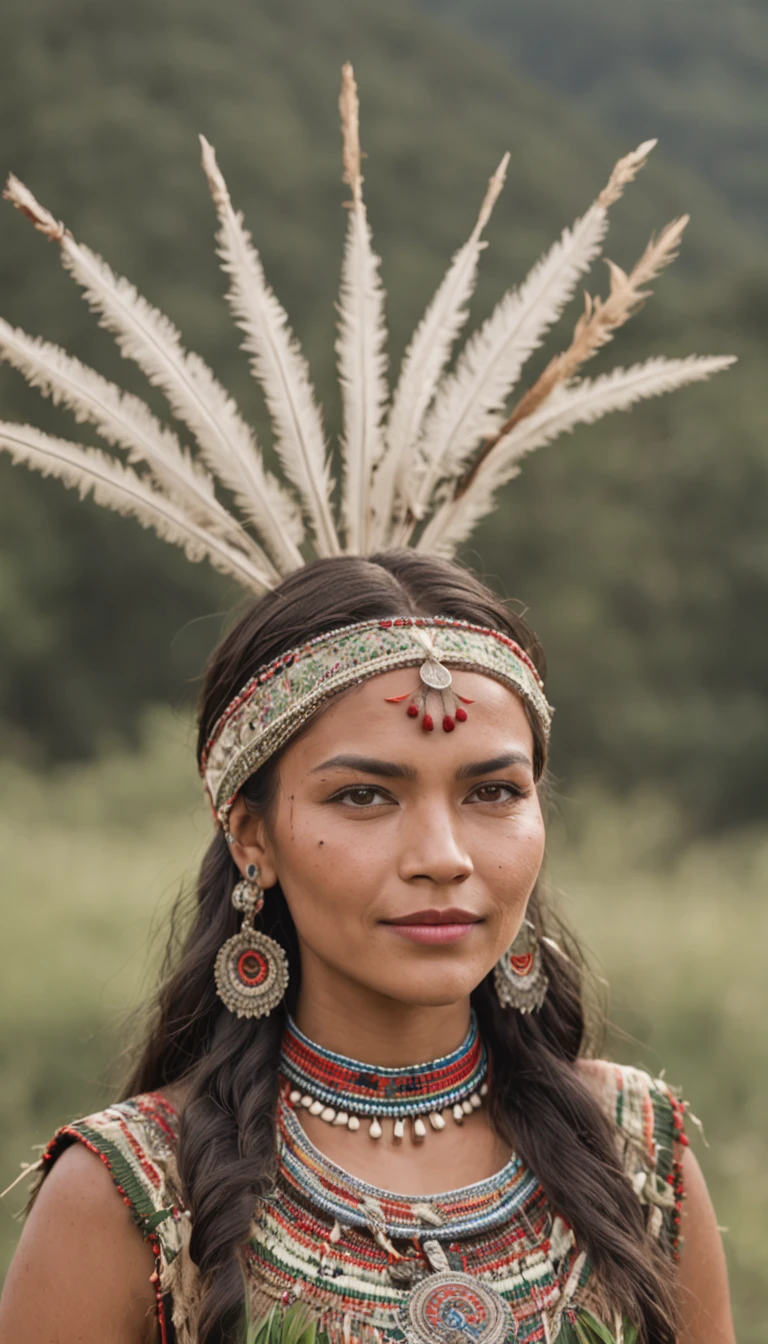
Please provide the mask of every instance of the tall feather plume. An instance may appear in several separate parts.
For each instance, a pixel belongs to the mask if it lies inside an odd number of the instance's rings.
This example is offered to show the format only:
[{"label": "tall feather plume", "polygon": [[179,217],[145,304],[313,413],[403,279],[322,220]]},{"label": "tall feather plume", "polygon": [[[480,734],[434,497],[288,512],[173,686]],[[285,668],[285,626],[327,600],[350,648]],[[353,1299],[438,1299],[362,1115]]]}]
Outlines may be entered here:
[{"label": "tall feather plume", "polygon": [[373,473],[383,451],[381,423],[387,400],[385,341],[384,294],[379,275],[379,258],[374,254],[362,191],[362,183],[358,95],[351,64],[343,66],[340,107],[343,142],[343,179],[352,191],[340,287],[338,335],[336,346],[343,412],[342,449],[344,468],[342,508],[348,552],[364,553],[368,548],[371,525],[371,502]]},{"label": "tall feather plume", "polygon": [[485,511],[492,507],[493,495],[500,482],[496,479],[495,462],[506,462],[509,437],[514,429],[547,402],[554,391],[572,377],[580,366],[612,338],[616,330],[634,314],[648,296],[646,286],[675,258],[688,217],[683,217],[666,226],[657,239],[652,239],[629,275],[609,260],[610,292],[605,300],[585,295],[585,310],[576,325],[571,343],[566,351],[554,357],[502,426],[488,437],[464,474],[460,475],[460,465],[455,469],[453,482],[443,487],[444,499],[422,539],[425,547],[436,543],[437,537],[466,535],[467,520],[473,517],[476,523]]},{"label": "tall feather plume", "polygon": [[626,369],[618,368],[593,380],[586,379],[557,387],[543,404],[496,443],[471,481],[455,498],[444,501],[427,525],[419,541],[417,549],[449,558],[493,507],[495,492],[519,473],[519,463],[522,458],[580,424],[593,423],[612,411],[625,410],[641,400],[665,394],[691,383],[704,380],[730,366],[734,357],[690,357],[682,359],[654,358]]},{"label": "tall feather plume", "polygon": [[185,514],[173,501],[145,481],[131,468],[101,452],[48,435],[31,426],[0,422],[0,451],[7,451],[14,461],[26,465],[42,474],[55,476],[68,486],[78,489],[81,498],[91,493],[96,503],[136,519],[145,527],[154,529],[161,538],[183,548],[189,559],[196,561],[205,557],[218,569],[255,593],[262,593],[274,585],[273,575],[267,570],[260,570],[242,551],[231,546]]},{"label": "tall feather plume", "polygon": [[90,305],[100,316],[100,324],[115,334],[122,353],[139,365],[151,382],[163,390],[175,415],[190,427],[209,466],[232,492],[247,518],[254,524],[282,575],[304,563],[298,547],[302,534],[301,521],[294,501],[265,468],[252,434],[241,418],[233,402],[201,358],[184,350],[178,332],[169,319],[147,303],[127,280],[115,276],[105,262],[88,248],[77,244],[69,231],[38,203],[30,191],[11,174],[3,194],[46,236],[60,245],[63,264],[81,286]]},{"label": "tall feather plume", "polygon": [[371,542],[372,549],[385,542],[396,504],[403,496],[406,476],[419,440],[424,418],[455,341],[466,321],[469,301],[475,288],[479,258],[486,245],[480,238],[504,185],[510,156],[506,153],[491,179],[474,228],[468,240],[455,254],[448,270],[419,324],[406,352],[388,419],[385,450],[375,477],[375,519]]},{"label": "tall feather plume", "polygon": [[77,421],[92,423],[107,442],[126,451],[130,461],[146,463],[155,482],[189,517],[246,554],[257,567],[271,573],[277,582],[279,577],[273,565],[227,509],[216,498],[212,479],[181,445],[173,432],[159,423],[146,404],[141,399],[123,391],[56,345],[29,335],[0,319],[0,357],[21,372],[29,383],[57,404],[62,404],[73,412]]},{"label": "tall feather plume", "polygon": [[242,346],[251,356],[251,371],[261,384],[276,431],[276,447],[286,477],[299,491],[319,556],[326,556],[340,553],[331,507],[332,483],[320,410],[310,380],[308,367],[289,325],[287,314],[267,283],[259,255],[244,224],[242,214],[234,210],[211,144],[201,135],[202,160],[219,220],[217,242],[224,269],[230,280],[228,300],[236,322],[246,336]]},{"label": "tall feather plume", "polygon": [[689,221],[687,215],[667,224],[657,238],[652,238],[629,275],[612,261],[607,260],[610,278],[609,296],[604,300],[585,294],[585,310],[576,325],[571,343],[567,350],[553,358],[505,423],[483,448],[486,452],[518,423],[536,410],[558,385],[572,378],[580,366],[612,339],[616,331],[630,319],[650,295],[650,291],[643,288],[659,275],[677,256],[683,233]]},{"label": "tall feather plume", "polygon": [[608,211],[643,166],[657,141],[651,139],[617,162],[606,185],[586,214],[570,228],[566,228],[557,242],[536,265],[519,288],[507,292],[483,326],[470,338],[453,372],[441,385],[423,433],[409,499],[410,523],[400,529],[397,541],[405,544],[416,521],[424,516],[439,479],[456,474],[480,441],[498,430],[501,409],[518,380],[523,366],[570,299],[580,276],[589,268],[600,250],[608,225]]},{"label": "tall feather plume", "polygon": [[[727,358],[657,359],[592,380],[573,381],[582,364],[607,343],[645,299],[648,285],[675,256],[686,219],[670,223],[628,274],[609,261],[610,291],[605,300],[588,296],[569,347],[554,358],[506,419],[502,410],[529,354],[539,345],[601,247],[609,209],[642,166],[656,141],[646,142],[617,163],[607,185],[587,212],[536,265],[518,290],[509,291],[464,349],[452,374],[443,373],[474,286],[484,227],[503,183],[506,159],[492,179],[474,231],[452,263],[409,344],[384,437],[382,422],[386,402],[384,298],[363,200],[357,91],[351,66],[344,66],[340,99],[345,181],[352,191],[341,281],[337,351],[343,408],[343,517],[347,551],[365,553],[371,545],[404,545],[435,497],[441,502],[419,540],[419,549],[450,556],[492,506],[495,491],[518,472],[521,457],[582,423],[709,376],[733,362]],[[30,426],[0,424],[0,450],[148,526],[198,560],[203,557],[253,591],[261,593],[302,562],[302,515],[292,494],[266,471],[257,443],[231,399],[199,357],[185,351],[175,327],[48,213],[13,175],[4,193],[46,237],[59,243],[62,260],[121,349],[165,392],[174,413],[194,433],[202,457],[259,532],[269,557],[216,498],[213,479],[139,398],[127,394],[56,347],[0,323],[0,355],[19,368],[36,387],[96,426],[102,437],[148,469],[149,478],[100,451],[43,434]],[[299,494],[320,555],[340,551],[330,503],[332,487],[322,425],[308,370],[284,311],[265,280],[258,252],[230,200],[211,147],[203,140],[203,161],[219,216],[218,246],[230,282],[229,301],[274,420],[280,464]]]}]

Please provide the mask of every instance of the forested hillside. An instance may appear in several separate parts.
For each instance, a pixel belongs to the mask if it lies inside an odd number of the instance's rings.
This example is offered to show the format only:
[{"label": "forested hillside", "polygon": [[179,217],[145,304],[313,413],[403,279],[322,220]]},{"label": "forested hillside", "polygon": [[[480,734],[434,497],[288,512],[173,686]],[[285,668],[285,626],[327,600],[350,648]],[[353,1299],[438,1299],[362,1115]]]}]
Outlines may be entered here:
[{"label": "forested hillside", "polygon": [[645,0],[640,5],[618,0],[514,0],[419,0],[423,11],[450,20],[508,52],[515,69],[576,102],[597,123],[628,135],[658,133],[669,156],[693,165],[726,200],[736,216],[765,235],[768,231],[768,8],[763,0]]},{"label": "forested hillside", "polygon": [[[614,159],[655,127],[615,140],[616,118],[590,123],[589,107],[536,85],[494,50],[396,2],[281,0],[255,6],[244,0],[134,0],[7,0],[0,17],[0,163],[23,177],[47,206],[175,319],[190,346],[211,360],[269,443],[262,413],[227,316],[212,246],[213,215],[198,159],[197,131],[213,140],[236,202],[244,208],[269,274],[305,342],[334,425],[333,321],[343,222],[336,102],[340,63],[353,59],[362,91],[367,196],[390,299],[393,359],[397,357],[451,254],[470,230],[486,181],[505,149],[512,151],[509,184],[492,222],[474,316],[482,316],[601,187]],[[631,263],[651,230],[689,208],[694,216],[683,255],[646,310],[599,361],[602,368],[653,353],[737,353],[738,368],[716,381],[572,437],[532,459],[466,557],[510,595],[525,602],[549,652],[551,697],[558,707],[555,772],[566,788],[585,776],[620,790],[663,784],[693,827],[732,824],[760,814],[768,782],[767,630],[762,618],[768,598],[768,457],[765,446],[764,344],[768,320],[768,267],[763,244],[734,219],[714,187],[691,166],[682,170],[661,150],[616,213],[607,254]],[[109,735],[129,733],[142,703],[191,695],[200,665],[239,597],[228,584],[183,560],[131,523],[82,506],[59,487],[0,463],[0,716],[4,745],[44,760],[89,753]],[[43,240],[8,205],[0,218],[0,310],[7,319],[67,344],[84,359],[144,391],[133,369],[117,358]],[[26,392],[16,374],[0,371],[0,415],[30,419],[73,436],[72,423]],[[602,267],[591,284],[605,290]]]}]

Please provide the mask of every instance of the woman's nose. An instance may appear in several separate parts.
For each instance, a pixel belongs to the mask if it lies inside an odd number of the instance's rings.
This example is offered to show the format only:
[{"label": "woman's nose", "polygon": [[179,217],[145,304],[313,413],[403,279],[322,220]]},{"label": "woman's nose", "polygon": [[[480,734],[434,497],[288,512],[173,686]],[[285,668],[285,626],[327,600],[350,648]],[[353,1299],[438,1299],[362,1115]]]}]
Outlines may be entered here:
[{"label": "woman's nose", "polygon": [[439,805],[415,809],[400,829],[400,875],[404,881],[413,881],[422,878],[440,885],[447,885],[463,881],[473,872],[472,860],[461,840],[458,824],[450,809]]}]

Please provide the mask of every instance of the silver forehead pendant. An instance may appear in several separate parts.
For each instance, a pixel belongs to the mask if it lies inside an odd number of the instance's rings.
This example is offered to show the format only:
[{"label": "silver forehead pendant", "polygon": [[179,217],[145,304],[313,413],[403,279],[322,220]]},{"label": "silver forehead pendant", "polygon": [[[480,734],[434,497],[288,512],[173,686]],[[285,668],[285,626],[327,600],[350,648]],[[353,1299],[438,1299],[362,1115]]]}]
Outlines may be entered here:
[{"label": "silver forehead pendant", "polygon": [[408,716],[420,720],[422,729],[428,732],[435,728],[435,716],[430,712],[429,693],[439,695],[443,731],[452,732],[458,723],[465,722],[468,716],[465,706],[473,703],[472,699],[460,695],[451,689],[453,678],[450,669],[443,664],[433,636],[430,632],[422,628],[413,628],[410,632],[428,655],[418,670],[421,686],[414,691],[386,698],[387,703],[401,704],[407,701],[406,710]]}]

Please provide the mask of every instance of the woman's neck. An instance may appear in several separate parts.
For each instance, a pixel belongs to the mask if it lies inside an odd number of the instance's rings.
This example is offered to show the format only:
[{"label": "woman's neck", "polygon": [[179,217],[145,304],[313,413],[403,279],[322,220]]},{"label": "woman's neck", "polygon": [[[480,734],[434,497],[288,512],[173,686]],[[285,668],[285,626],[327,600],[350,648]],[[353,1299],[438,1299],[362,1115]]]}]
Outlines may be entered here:
[{"label": "woman's neck", "polygon": [[301,1032],[318,1045],[354,1060],[384,1067],[396,1067],[424,1063],[451,1053],[461,1045],[468,1032],[470,1020],[470,1005],[468,997],[450,1005],[432,1006],[399,1002],[377,994],[338,976],[318,975],[303,973],[302,986],[294,1018]]},{"label": "woman's neck", "polygon": [[[354,1103],[340,1094],[307,1107],[296,1081],[292,1083],[296,1116],[310,1141],[329,1159],[349,1174],[381,1189],[408,1195],[434,1194],[487,1179],[499,1171],[509,1160],[510,1146],[493,1131],[487,1106],[469,1100],[469,1114],[460,1105],[460,1124],[451,1105],[444,1110],[441,1127],[421,1117],[421,1142],[413,1119],[401,1120],[399,1137],[393,1120],[384,1107],[377,1136],[370,1125],[371,1109],[353,1127],[337,1121],[340,1111],[353,1119]],[[441,1059],[460,1049],[470,1028],[470,998],[440,1006],[405,1003],[370,993],[363,987],[325,971],[316,975],[312,957],[303,956],[301,989],[294,1017],[299,1030],[317,1046],[370,1066],[371,1075],[381,1068],[404,1068]],[[307,1085],[306,1097],[314,1095]]]}]

